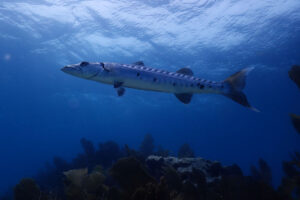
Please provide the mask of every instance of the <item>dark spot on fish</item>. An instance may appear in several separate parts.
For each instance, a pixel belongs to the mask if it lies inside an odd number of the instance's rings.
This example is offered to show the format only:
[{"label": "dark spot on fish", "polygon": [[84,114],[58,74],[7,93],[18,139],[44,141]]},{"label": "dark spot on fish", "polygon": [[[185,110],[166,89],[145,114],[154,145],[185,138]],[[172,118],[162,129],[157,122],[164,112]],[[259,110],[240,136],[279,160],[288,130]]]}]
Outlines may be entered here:
[{"label": "dark spot on fish", "polygon": [[140,73],[137,73],[137,76],[140,76]]},{"label": "dark spot on fish", "polygon": [[153,82],[156,82],[157,80],[157,78],[153,78]]},{"label": "dark spot on fish", "polygon": [[193,87],[195,85],[192,84],[189,86]]},{"label": "dark spot on fish", "polygon": [[174,81],[173,86],[176,86],[176,83]]},{"label": "dark spot on fish", "polygon": [[201,89],[205,88],[203,87],[205,86],[200,83],[197,83],[197,86]]}]

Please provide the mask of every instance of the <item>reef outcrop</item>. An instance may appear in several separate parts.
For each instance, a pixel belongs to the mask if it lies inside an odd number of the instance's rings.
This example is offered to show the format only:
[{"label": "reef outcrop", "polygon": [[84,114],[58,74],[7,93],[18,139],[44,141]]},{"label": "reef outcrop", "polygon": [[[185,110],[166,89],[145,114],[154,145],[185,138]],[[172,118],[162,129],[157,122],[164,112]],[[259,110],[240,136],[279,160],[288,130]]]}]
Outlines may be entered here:
[{"label": "reef outcrop", "polygon": [[[164,157],[151,155],[146,160],[146,164],[150,170],[155,171],[156,177],[162,176],[165,169],[170,168],[174,169],[179,176],[186,177],[187,179],[193,176],[196,171],[204,178],[205,178],[206,182],[210,183],[220,179],[223,174],[232,173],[226,169],[234,168],[233,166],[225,167],[221,166],[220,162],[215,161],[211,161],[201,158],[193,158],[187,157],[183,158],[171,157]],[[237,167],[235,173],[242,175],[241,170]],[[159,174],[156,173],[159,172]]]},{"label": "reef outcrop", "polygon": [[[71,161],[66,161],[58,157],[54,158],[52,167],[47,167],[43,172],[38,174],[35,179],[23,179],[14,187],[14,199],[19,200],[24,200],[28,199],[33,200],[103,200],[242,200],[291,200],[299,198],[299,163],[300,157],[298,152],[293,157],[292,161],[284,162],[284,170],[286,174],[279,189],[274,189],[271,184],[272,178],[271,169],[265,161],[260,159],[258,163],[258,167],[252,166],[250,176],[243,175],[242,171],[237,165],[223,166],[219,161],[212,161],[198,157],[180,157],[168,156],[168,151],[162,149],[156,152],[153,147],[153,140],[148,135],[144,141],[145,148],[139,148],[143,152],[130,149],[126,144],[125,148],[119,148],[118,144],[111,142],[101,143],[98,148],[94,148],[93,144],[89,141],[85,139],[80,140],[84,153],[78,155]],[[144,156],[152,151],[154,155]],[[189,152],[194,152],[192,151],[189,146]],[[4,199],[13,199],[8,197]]]}]

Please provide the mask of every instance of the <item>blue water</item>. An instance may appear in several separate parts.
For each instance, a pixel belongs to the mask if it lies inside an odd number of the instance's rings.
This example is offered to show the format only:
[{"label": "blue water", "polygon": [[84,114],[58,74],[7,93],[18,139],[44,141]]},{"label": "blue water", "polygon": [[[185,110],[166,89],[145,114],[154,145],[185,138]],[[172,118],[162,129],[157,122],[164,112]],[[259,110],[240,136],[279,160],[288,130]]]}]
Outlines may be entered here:
[{"label": "blue water", "polygon": [[[81,149],[79,141],[84,137],[96,143],[111,140],[137,148],[146,133],[152,133],[156,144],[168,149],[175,155],[181,144],[188,143],[194,150],[197,156],[219,161],[226,165],[237,163],[248,175],[250,166],[257,164],[258,158],[263,158],[271,166],[273,175],[273,185],[279,185],[282,173],[281,161],[289,159],[289,154],[295,151],[300,151],[300,137],[293,128],[288,113],[300,113],[300,93],[298,87],[287,77],[291,65],[300,63],[300,0],[254,1],[230,0],[217,1],[213,0],[159,0],[155,1],[123,0],[84,1],[70,0],[1,0],[0,5],[0,175],[0,193],[14,185],[23,177],[32,176],[56,155],[71,160]],[[249,74],[245,91],[251,104],[262,111],[257,113],[245,108],[221,95],[195,95],[189,105],[182,104],[171,94],[141,91],[128,89],[123,97],[118,97],[112,86],[104,85],[70,76],[59,70],[65,65],[85,61],[129,63],[141,60],[148,66],[174,71],[187,65],[199,77],[218,81],[245,67],[252,66],[256,69]]]}]

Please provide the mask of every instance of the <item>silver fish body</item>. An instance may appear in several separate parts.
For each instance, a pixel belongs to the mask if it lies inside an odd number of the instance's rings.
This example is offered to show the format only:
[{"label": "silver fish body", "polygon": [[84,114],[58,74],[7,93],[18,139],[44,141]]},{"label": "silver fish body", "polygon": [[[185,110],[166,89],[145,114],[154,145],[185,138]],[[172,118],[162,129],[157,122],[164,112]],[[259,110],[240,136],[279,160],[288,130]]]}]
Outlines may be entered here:
[{"label": "silver fish body", "polygon": [[[175,72],[170,72],[149,67],[141,65],[129,64],[105,63],[104,64],[109,70],[104,74],[102,73],[90,79],[98,82],[112,84],[116,82],[122,82],[122,86],[137,89],[171,93],[221,93],[224,88],[224,82],[218,82],[210,81],[198,78],[194,76]],[[99,65],[101,67],[100,63],[95,63],[95,65]]]},{"label": "silver fish body", "polygon": [[75,76],[90,80],[113,85],[117,90],[119,96],[123,95],[125,91],[125,88],[130,88],[153,91],[170,93],[174,93],[177,98],[183,103],[188,104],[191,100],[193,94],[208,93],[222,94],[230,98],[238,103],[257,111],[255,108],[251,107],[247,100],[246,96],[242,92],[243,87],[244,89],[246,76],[253,68],[246,68],[234,74],[225,80],[217,82],[203,79],[193,76],[193,72],[187,68],[183,68],[175,72],[171,72],[146,66],[141,61],[131,64],[107,63],[99,62],[101,63],[90,63],[85,61],[80,63],[66,66],[62,68],[62,71]]}]

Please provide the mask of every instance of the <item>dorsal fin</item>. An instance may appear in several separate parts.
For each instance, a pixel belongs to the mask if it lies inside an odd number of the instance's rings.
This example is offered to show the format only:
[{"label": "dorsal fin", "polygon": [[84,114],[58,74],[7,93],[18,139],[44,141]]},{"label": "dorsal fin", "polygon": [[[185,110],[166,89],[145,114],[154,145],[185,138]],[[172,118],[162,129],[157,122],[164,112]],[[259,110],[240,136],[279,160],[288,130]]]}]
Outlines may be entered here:
[{"label": "dorsal fin", "polygon": [[179,73],[191,76],[193,76],[193,73],[191,69],[185,67],[183,68],[182,68],[175,72]]},{"label": "dorsal fin", "polygon": [[192,95],[194,94],[190,93],[177,93],[173,94],[183,103],[185,104],[189,104],[192,98]]},{"label": "dorsal fin", "polygon": [[139,61],[132,63],[135,65],[139,65],[144,66],[144,65],[143,61]]}]

